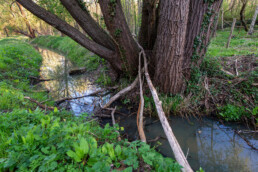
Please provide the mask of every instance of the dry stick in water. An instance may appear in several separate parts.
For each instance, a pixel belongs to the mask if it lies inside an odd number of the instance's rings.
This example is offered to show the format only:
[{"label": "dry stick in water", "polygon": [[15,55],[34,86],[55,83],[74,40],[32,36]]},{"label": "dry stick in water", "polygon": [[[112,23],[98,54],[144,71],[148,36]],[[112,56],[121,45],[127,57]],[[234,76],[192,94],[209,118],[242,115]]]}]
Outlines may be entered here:
[{"label": "dry stick in water", "polygon": [[183,168],[182,169],[183,172],[193,172],[177,140],[173,133],[163,110],[161,101],[160,101],[156,90],[153,85],[148,72],[147,62],[146,55],[142,47],[138,44],[140,48],[143,53],[144,62],[145,74],[148,85],[152,95],[153,99],[155,103],[156,109],[161,122],[162,126],[167,137],[170,145],[177,161]]},{"label": "dry stick in water", "polygon": [[[77,97],[71,98],[68,97],[60,99],[55,101],[57,103],[55,104],[60,104],[65,101],[70,100],[78,99],[91,96],[95,96],[95,95],[103,92],[107,90],[105,89],[101,89],[99,90],[98,90],[94,92],[87,95]],[[112,89],[116,89],[119,87],[116,86],[114,87],[107,88],[111,90]]]},{"label": "dry stick in water", "polygon": [[139,55],[139,61],[138,74],[139,78],[140,92],[140,101],[137,117],[137,124],[139,125],[137,125],[140,138],[142,142],[146,142],[146,138],[143,127],[143,115],[144,105],[144,101],[142,85],[143,85],[141,77],[141,60],[142,52],[140,52]]}]

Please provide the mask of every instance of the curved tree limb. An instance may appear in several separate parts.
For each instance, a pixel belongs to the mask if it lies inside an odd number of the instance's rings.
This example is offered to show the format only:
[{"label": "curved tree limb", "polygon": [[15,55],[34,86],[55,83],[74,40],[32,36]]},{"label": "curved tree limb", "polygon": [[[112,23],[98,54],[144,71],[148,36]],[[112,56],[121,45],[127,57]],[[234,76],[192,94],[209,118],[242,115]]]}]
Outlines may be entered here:
[{"label": "curved tree limb", "polygon": [[60,0],[63,5],[71,15],[81,27],[92,39],[92,40],[101,45],[108,48],[113,50],[115,49],[113,40],[110,37],[106,32],[105,30],[101,28],[99,24],[94,20],[87,10],[83,10],[80,6],[78,0]]},{"label": "curved tree limb", "polygon": [[84,47],[89,50],[107,60],[108,60],[115,69],[120,69],[121,71],[121,64],[117,64],[115,63],[113,58],[117,57],[116,56],[116,52],[106,48],[99,44],[91,40],[79,31],[55,15],[45,9],[41,7],[31,0],[15,0],[19,3],[25,8],[38,17],[57,29],[58,30],[70,37]]}]

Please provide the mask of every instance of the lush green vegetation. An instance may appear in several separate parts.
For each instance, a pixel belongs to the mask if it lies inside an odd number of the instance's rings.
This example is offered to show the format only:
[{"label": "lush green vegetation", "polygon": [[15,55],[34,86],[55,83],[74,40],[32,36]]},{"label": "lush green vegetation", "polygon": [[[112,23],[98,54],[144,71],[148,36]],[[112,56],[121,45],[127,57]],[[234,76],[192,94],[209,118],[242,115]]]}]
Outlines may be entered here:
[{"label": "lush green vegetation", "polygon": [[[1,66],[0,85],[0,165],[0,171],[91,171],[132,171],[138,169],[150,171],[180,171],[180,166],[173,160],[169,158],[165,158],[148,145],[139,141],[131,142],[119,139],[119,131],[124,129],[117,126],[113,127],[107,125],[103,128],[94,120],[86,116],[86,114],[79,117],[74,117],[71,113],[64,111],[60,111],[56,108],[51,112],[47,112],[38,108],[32,103],[24,99],[25,96],[29,96],[39,101],[44,101],[48,98],[47,94],[43,92],[39,93],[35,91],[40,88],[30,85],[29,76],[38,77],[41,60],[40,54],[31,46],[24,41],[12,39],[4,39],[0,41],[0,62]],[[51,102],[47,105],[53,105]]]}]

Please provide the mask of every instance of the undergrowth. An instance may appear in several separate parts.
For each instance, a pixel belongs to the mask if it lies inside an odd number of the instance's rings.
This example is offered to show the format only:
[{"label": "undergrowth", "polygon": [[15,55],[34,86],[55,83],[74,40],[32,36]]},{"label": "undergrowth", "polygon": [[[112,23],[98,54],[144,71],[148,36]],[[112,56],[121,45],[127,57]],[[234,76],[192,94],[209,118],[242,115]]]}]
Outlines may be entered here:
[{"label": "undergrowth", "polygon": [[[214,114],[218,117],[228,121],[244,121],[256,128],[258,126],[257,105],[258,101],[256,84],[258,75],[257,66],[257,39],[258,41],[257,32],[252,36],[247,35],[246,32],[236,30],[232,39],[230,48],[226,50],[225,46],[230,31],[217,31],[217,37],[212,40],[206,56],[203,61],[200,68],[192,71],[192,75],[189,81],[187,81],[187,89],[185,93],[181,95],[167,95],[160,94],[160,98],[162,102],[165,113],[168,114],[180,115],[186,117],[190,115],[198,116]],[[146,96],[145,99],[145,110],[152,115],[156,115],[154,104],[152,99]],[[237,77],[236,70],[239,72]]]},{"label": "undergrowth", "polygon": [[90,118],[85,114],[75,118],[71,113],[64,111],[60,111],[56,108],[52,111],[41,110],[33,103],[25,99],[25,96],[29,96],[40,102],[44,102],[48,105],[53,106],[53,103],[45,92],[38,92],[38,88],[30,84],[29,76],[38,77],[41,63],[41,56],[33,47],[21,40],[9,39],[0,40],[0,108],[0,172],[9,171],[93,171],[91,172],[100,171],[122,171],[129,172],[137,170],[146,171],[180,171],[180,165],[170,158],[165,158],[148,145],[139,141],[129,142],[126,140],[119,140],[119,130],[124,130],[117,125],[113,127],[107,125],[101,128],[97,121]]}]

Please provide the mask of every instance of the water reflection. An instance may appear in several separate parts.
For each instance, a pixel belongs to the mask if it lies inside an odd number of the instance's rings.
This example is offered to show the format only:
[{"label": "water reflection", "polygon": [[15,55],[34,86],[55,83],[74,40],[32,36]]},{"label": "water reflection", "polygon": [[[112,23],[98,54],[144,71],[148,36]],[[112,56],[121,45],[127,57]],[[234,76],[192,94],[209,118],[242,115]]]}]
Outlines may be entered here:
[{"label": "water reflection", "polygon": [[[209,119],[204,119],[201,121],[192,118],[189,123],[186,119],[182,119],[178,117],[170,117],[170,124],[177,139],[185,154],[188,152],[188,160],[192,168],[196,171],[200,166],[206,171],[216,171],[221,172],[226,171],[238,172],[258,171],[258,152],[251,149],[243,139],[236,135],[233,129],[244,129],[243,126],[239,126],[230,124],[225,126],[220,124],[216,121]],[[41,74],[42,78],[51,78],[56,80],[45,82],[44,85],[49,90],[53,97],[57,99],[65,97],[76,97],[89,94],[101,88],[93,84],[92,78],[86,75],[74,76],[73,77],[69,76],[68,72],[73,66],[69,61],[59,54],[46,50],[40,49],[40,51],[43,56],[43,64],[41,68]],[[153,123],[156,119],[146,117],[146,123],[152,125],[146,125],[145,129],[145,133],[148,140],[156,138],[158,136],[160,137],[159,141],[163,144],[157,148],[166,156],[173,157],[173,154],[167,140],[160,122]],[[108,100],[109,96],[102,97],[87,97],[66,102],[66,105],[69,105],[74,114],[78,115],[85,112],[92,113],[95,107],[100,103],[104,104]],[[136,139],[138,134],[135,116],[130,116],[120,120],[119,125],[124,127],[126,132],[131,138]],[[245,134],[244,136],[256,147],[258,147],[258,136],[254,134]]]},{"label": "water reflection", "polygon": [[[100,89],[97,85],[93,84],[93,81],[87,75],[69,76],[69,71],[74,67],[72,63],[63,56],[51,51],[43,49],[39,49],[39,52],[43,55],[43,60],[41,68],[41,78],[52,79],[54,80],[43,82],[44,86],[50,91],[51,96],[57,99],[68,97],[77,97],[87,95],[91,93]],[[71,108],[75,115],[79,115],[83,113],[87,113],[91,114],[94,110],[95,106],[97,106],[99,102],[105,103],[110,96],[105,96],[103,97],[86,97],[79,99],[72,100],[62,105],[64,105]]]},{"label": "water reflection", "polygon": [[[200,121],[193,118],[189,121],[178,117],[170,117],[170,124],[177,139],[185,154],[188,152],[188,160],[191,166],[194,170],[198,170],[201,166],[205,171],[226,172],[242,172],[257,171],[258,167],[258,152],[250,148],[245,141],[236,134],[233,129],[243,129],[243,126],[228,125],[226,126],[220,124],[216,121],[209,119],[204,119]],[[171,149],[167,140],[160,122],[156,122],[155,124],[145,126],[145,133],[148,140],[156,138],[158,136],[162,138],[158,141],[162,144],[158,148],[163,155],[174,158]],[[125,132],[128,133],[134,140],[138,134],[135,124],[136,119],[133,117],[120,121],[120,125],[125,127]],[[257,135],[248,136],[249,141],[253,143],[255,147],[258,147],[258,139]],[[146,117],[146,124],[153,123],[156,119]]]}]

